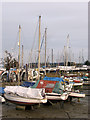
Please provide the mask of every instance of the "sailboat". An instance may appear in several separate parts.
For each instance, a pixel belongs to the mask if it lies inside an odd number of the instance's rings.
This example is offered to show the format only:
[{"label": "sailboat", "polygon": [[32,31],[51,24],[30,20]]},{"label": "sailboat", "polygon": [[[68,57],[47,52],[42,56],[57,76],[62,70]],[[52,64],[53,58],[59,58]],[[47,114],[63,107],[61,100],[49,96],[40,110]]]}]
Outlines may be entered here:
[{"label": "sailboat", "polygon": [[61,83],[61,77],[58,81],[57,78],[51,77],[53,78],[47,77],[46,76],[46,32],[47,28],[45,28],[45,78],[43,80],[39,79],[38,80],[32,87],[33,88],[44,88],[45,90],[45,94],[47,98],[47,100],[51,102],[52,101],[53,102],[62,100],[66,100],[68,97],[68,93],[66,92],[64,92],[64,88],[60,88],[63,86],[59,83]]},{"label": "sailboat", "polygon": [[19,105],[23,105],[24,106],[37,104],[42,103],[46,103],[47,101],[46,97],[45,96],[44,89],[35,89],[37,88],[33,89],[35,88],[29,88],[31,87],[28,88],[20,86],[6,86],[5,90],[4,88],[5,94],[4,95],[5,99],[12,103]]},{"label": "sailboat", "polygon": [[[20,78],[19,76],[18,82],[18,86],[6,86],[4,90],[5,92],[4,96],[7,101],[8,99],[8,101],[13,103],[15,104],[27,106],[25,105],[32,105],[36,104],[45,103],[47,102],[47,99],[45,95],[45,90],[41,88],[40,89],[34,88],[32,88],[28,87],[28,88],[20,86]],[[19,69],[20,67],[20,36],[21,28],[19,25]],[[41,16],[39,16],[39,47],[40,45],[40,28]],[[40,65],[40,46],[39,49],[39,60],[38,67],[38,71],[39,73]]]},{"label": "sailboat", "polygon": [[85,97],[85,94],[78,93],[74,92],[72,92],[72,86],[70,83],[68,86],[62,78],[54,77],[46,77],[46,28],[45,30],[45,76],[43,80],[40,80],[37,86],[37,88],[41,88],[39,87],[44,88],[45,88],[45,92],[48,100],[51,101],[53,101],[54,103],[54,101],[67,100],[69,96],[72,97],[81,98]]}]

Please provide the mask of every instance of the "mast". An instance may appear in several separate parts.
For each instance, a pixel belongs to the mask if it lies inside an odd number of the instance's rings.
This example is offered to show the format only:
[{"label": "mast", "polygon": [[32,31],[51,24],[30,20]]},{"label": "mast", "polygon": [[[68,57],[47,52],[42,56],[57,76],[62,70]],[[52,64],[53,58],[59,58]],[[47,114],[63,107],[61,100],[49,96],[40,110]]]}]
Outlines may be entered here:
[{"label": "mast", "polygon": [[69,49],[69,57],[70,67],[71,65],[71,57],[70,50],[70,46]]},{"label": "mast", "polygon": [[29,70],[30,68],[30,51],[29,53]]},{"label": "mast", "polygon": [[29,69],[32,68],[32,48],[29,54],[29,63],[30,61],[29,65]]},{"label": "mast", "polygon": [[53,66],[53,48],[52,50],[52,68]]},{"label": "mast", "polygon": [[40,43],[41,33],[40,29],[41,23],[41,16],[39,16],[39,43],[38,56],[38,79],[41,79],[39,78],[40,72]]},{"label": "mast", "polygon": [[22,46],[22,69],[23,67],[23,44]]},{"label": "mast", "polygon": [[21,32],[21,26],[19,24],[19,67],[18,80],[18,85],[20,85],[20,44]]},{"label": "mast", "polygon": [[67,46],[64,46],[64,76],[65,74],[65,67],[66,59],[65,48]]},{"label": "mast", "polygon": [[66,70],[67,72],[68,60],[68,52],[69,40],[69,35],[68,33],[67,40],[67,50],[66,61]]},{"label": "mast", "polygon": [[47,28],[45,28],[45,77],[46,75],[46,34]]},{"label": "mast", "polygon": [[21,32],[21,26],[19,24],[19,70],[20,68],[20,44]]},{"label": "mast", "polygon": [[82,51],[82,65],[84,62],[83,52],[83,48]]}]

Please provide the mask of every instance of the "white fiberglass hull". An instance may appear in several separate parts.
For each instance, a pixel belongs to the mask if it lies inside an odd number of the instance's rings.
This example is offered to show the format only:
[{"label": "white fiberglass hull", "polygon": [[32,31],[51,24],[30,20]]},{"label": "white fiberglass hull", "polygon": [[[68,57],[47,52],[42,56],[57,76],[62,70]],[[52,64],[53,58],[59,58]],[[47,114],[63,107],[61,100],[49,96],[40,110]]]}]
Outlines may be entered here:
[{"label": "white fiberglass hull", "polygon": [[70,96],[78,98],[84,98],[85,96],[85,94],[78,93],[70,92],[69,95]]},{"label": "white fiberglass hull", "polygon": [[42,103],[46,103],[47,101],[47,99],[46,98],[42,99],[28,98],[21,97],[16,95],[10,94],[4,94],[5,99],[15,104],[22,105],[26,105],[24,106],[28,105],[32,105]]},{"label": "white fiberglass hull", "polygon": [[61,96],[61,94],[53,93],[46,93],[47,100],[54,100],[52,101],[56,100],[54,101],[62,100],[66,100],[68,98],[68,94],[67,93],[63,93]]},{"label": "white fiberglass hull", "polygon": [[70,85],[75,86],[82,86],[84,84],[82,83],[73,83],[75,84],[71,83],[70,84]]}]

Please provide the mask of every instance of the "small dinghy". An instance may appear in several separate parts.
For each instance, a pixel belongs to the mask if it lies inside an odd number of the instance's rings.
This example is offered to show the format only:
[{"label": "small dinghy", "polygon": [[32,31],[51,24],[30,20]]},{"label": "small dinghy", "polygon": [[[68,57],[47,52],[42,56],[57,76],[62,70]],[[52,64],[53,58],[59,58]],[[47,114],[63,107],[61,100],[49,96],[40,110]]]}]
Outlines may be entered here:
[{"label": "small dinghy", "polygon": [[20,86],[6,86],[5,90],[4,88],[5,93],[4,96],[7,101],[8,99],[8,101],[18,105],[23,105],[24,106],[37,104],[42,103],[46,103],[47,101],[47,99],[45,95],[45,90],[43,89],[29,88],[24,87]]}]

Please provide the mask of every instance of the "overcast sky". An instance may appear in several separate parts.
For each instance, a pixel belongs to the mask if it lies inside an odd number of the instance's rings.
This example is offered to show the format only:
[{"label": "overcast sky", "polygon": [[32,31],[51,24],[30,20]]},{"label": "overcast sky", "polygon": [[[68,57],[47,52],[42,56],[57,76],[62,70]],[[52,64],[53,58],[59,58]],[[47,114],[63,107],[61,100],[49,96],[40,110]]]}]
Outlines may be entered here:
[{"label": "overcast sky", "polygon": [[[54,61],[56,61],[58,59],[62,58],[63,54],[61,53],[65,52],[63,50],[66,45],[67,40],[67,36],[69,33],[70,38],[69,42],[71,58],[72,60],[79,61],[79,53],[82,57],[82,50],[83,52],[84,60],[86,60],[88,56],[88,4],[87,2],[81,3],[83,2],[77,3],[79,2],[67,3],[68,2],[64,3],[34,3],[27,2],[13,3],[8,2],[2,4],[2,38],[3,42],[2,47],[3,45],[3,51],[7,49],[10,53],[13,48],[13,55],[17,55],[18,53],[18,48],[17,44],[18,40],[18,29],[19,23],[21,26],[21,46],[23,43],[24,47],[24,59],[25,63],[28,62],[29,58],[29,53],[32,47],[34,39],[35,37],[35,43],[33,48],[34,50],[35,51],[38,49],[38,30],[37,26],[39,17],[40,14],[41,16],[41,39],[44,33],[44,30],[47,26],[47,56],[49,56],[50,61],[51,59],[51,49],[53,49],[54,53]],[[34,56],[35,54],[37,57],[37,52],[34,52]],[[43,52],[44,50],[44,44],[42,50]],[[35,33],[36,30],[36,35]]]}]

